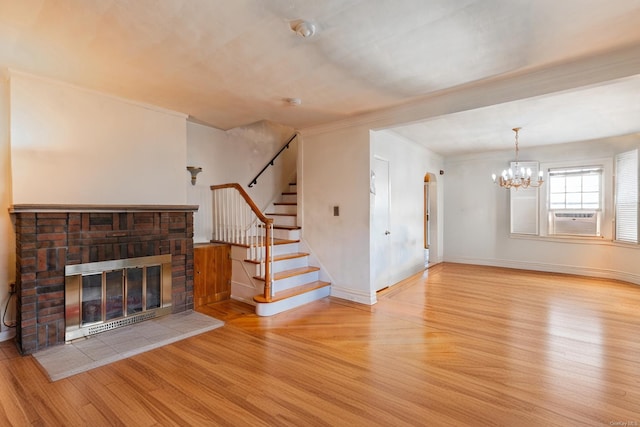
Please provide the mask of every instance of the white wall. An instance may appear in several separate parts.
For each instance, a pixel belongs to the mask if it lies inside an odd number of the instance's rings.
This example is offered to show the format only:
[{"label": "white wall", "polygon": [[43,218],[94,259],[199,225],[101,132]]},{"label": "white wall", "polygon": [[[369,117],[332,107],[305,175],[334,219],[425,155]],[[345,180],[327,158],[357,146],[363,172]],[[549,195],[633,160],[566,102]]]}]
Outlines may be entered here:
[{"label": "white wall", "polygon": [[[309,135],[303,133],[302,144],[302,164],[299,170],[299,193],[303,196],[302,207],[303,234],[305,242],[332,278],[332,295],[342,298],[367,304],[375,303],[375,294],[372,290],[370,274],[369,201],[370,142],[368,126],[344,129]],[[340,216],[333,216],[333,206],[339,206]]]},{"label": "white wall", "polygon": [[215,183],[221,183],[224,178],[225,162],[220,162],[219,147],[226,139],[226,133],[218,129],[189,122],[187,122],[187,165],[202,167],[202,171],[197,176],[195,185],[187,184],[187,196],[188,204],[199,205],[199,209],[194,215],[194,243],[201,243],[210,241],[212,237],[212,199],[210,186]]},{"label": "white wall", "polygon": [[[586,244],[570,240],[509,237],[509,205],[508,192],[492,183],[490,176],[492,172],[500,172],[513,157],[513,151],[502,151],[477,155],[450,157],[445,160],[446,179],[445,188],[444,261],[530,269],[535,270],[591,275],[598,277],[608,277],[640,283],[640,265],[637,261],[640,254],[640,249],[608,242],[604,239],[594,244]],[[520,148],[521,159],[538,160],[541,164],[574,160],[612,159],[616,153],[640,146],[640,135],[533,148]],[[613,191],[611,184],[605,191]],[[606,227],[612,227],[609,221]]]},{"label": "white wall", "polygon": [[[415,142],[406,139],[390,131],[371,132],[371,160],[373,168],[373,157],[378,156],[389,161],[390,167],[390,221],[391,259],[390,284],[396,283],[424,269],[424,178],[427,173],[433,173],[436,177],[435,187],[442,187],[444,179],[437,174],[443,167],[443,158]],[[442,191],[436,191],[436,200],[437,212],[432,212],[432,228],[438,229],[438,219],[442,217],[443,205]],[[435,264],[442,259],[442,250],[437,233],[432,238],[430,255]],[[375,196],[371,195],[372,201]]]},{"label": "white wall", "polygon": [[61,83],[25,74],[12,72],[10,80],[11,112],[10,116],[13,204],[186,204],[186,169],[186,119],[185,115],[131,102]]},{"label": "white wall", "polygon": [[[8,210],[11,203],[11,178],[9,132],[9,87],[7,78],[1,77],[0,82],[0,176],[2,177],[0,187],[0,317],[2,316],[9,297],[9,283],[15,281],[15,242],[13,229]],[[16,331],[8,330],[0,321],[0,341],[10,338]],[[7,324],[15,320],[15,304],[11,304],[7,318]]]},{"label": "white wall", "polygon": [[210,186],[229,183],[240,183],[257,205],[264,211],[272,200],[284,190],[289,181],[295,177],[298,142],[293,142],[264,174],[251,189],[247,185],[293,134],[293,129],[265,121],[227,131],[191,122],[187,122],[187,163],[192,166],[200,166],[203,170],[198,174],[195,186],[187,185],[188,203],[201,206],[194,217],[194,242],[208,242],[212,236],[212,200]]}]

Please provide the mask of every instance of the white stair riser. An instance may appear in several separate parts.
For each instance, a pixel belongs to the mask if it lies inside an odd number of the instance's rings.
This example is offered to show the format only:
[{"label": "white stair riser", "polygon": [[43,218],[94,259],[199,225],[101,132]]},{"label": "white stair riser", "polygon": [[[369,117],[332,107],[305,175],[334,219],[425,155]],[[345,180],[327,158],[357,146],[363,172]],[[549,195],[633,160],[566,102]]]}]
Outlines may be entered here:
[{"label": "white stair riser", "polygon": [[[277,261],[273,262],[273,272],[276,273],[292,269],[308,266],[308,256],[303,256],[305,257],[300,257]],[[255,264],[255,271],[254,276],[262,276],[264,271],[264,263],[259,264]],[[253,272],[253,268],[251,271]]]},{"label": "white stair riser", "polygon": [[[238,259],[242,260],[255,258],[251,255],[255,253],[256,256],[261,254],[264,255],[265,247],[257,248],[253,251],[249,248],[234,246],[232,246],[232,254],[231,252],[232,259]],[[273,246],[273,255],[282,255],[286,254],[299,252],[299,242],[294,242],[292,243],[282,244]]]},{"label": "white stair riser", "polygon": [[293,203],[297,203],[297,194],[283,194],[280,198],[279,202]]},{"label": "white stair riser", "polygon": [[299,240],[300,238],[300,230],[275,229],[273,230],[274,236],[274,238],[288,240]]},{"label": "white stair riser", "polygon": [[300,306],[309,303],[329,296],[331,291],[330,285],[322,288],[316,289],[310,292],[305,293],[273,303],[260,303],[256,304],[256,314],[259,316],[269,316],[277,314]]},{"label": "white stair riser", "polygon": [[282,244],[273,246],[272,254],[275,255],[282,255],[292,253],[299,252],[299,244],[298,242],[294,242],[292,243]]},{"label": "white stair riser", "polygon": [[279,213],[292,214],[296,214],[297,212],[297,205],[274,205],[270,213]]},{"label": "white stair riser", "polygon": [[297,217],[294,215],[266,215],[269,217],[274,219],[274,224],[277,225],[292,226],[296,226],[297,224]]},{"label": "white stair riser", "polygon": [[296,192],[297,194],[297,185],[295,184],[290,184],[289,186],[289,190],[287,191],[292,192]]},{"label": "white stair riser", "polygon": [[274,292],[278,292],[308,283],[319,280],[319,271],[313,271],[311,272],[294,276],[283,279],[272,281],[272,287]]}]

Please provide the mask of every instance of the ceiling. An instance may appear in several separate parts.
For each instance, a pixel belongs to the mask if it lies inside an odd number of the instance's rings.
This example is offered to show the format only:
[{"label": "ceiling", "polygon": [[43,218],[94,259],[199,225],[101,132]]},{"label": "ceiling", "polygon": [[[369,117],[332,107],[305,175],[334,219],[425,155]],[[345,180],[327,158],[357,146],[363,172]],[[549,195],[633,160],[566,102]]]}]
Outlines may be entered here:
[{"label": "ceiling", "polygon": [[[17,69],[188,114],[192,119],[224,130],[266,120],[298,128],[312,127],[412,103],[436,93],[486,80],[550,67],[563,61],[593,56],[640,43],[640,0],[172,0],[0,0],[0,67]],[[640,131],[640,75],[570,91],[473,109],[394,129],[398,134],[429,145],[433,151],[447,155],[472,151],[512,147],[511,127],[522,126],[521,141],[531,145],[565,142]],[[317,27],[315,36],[300,38],[290,27],[299,19],[309,20]],[[286,98],[300,98],[300,106],[289,105]]]}]

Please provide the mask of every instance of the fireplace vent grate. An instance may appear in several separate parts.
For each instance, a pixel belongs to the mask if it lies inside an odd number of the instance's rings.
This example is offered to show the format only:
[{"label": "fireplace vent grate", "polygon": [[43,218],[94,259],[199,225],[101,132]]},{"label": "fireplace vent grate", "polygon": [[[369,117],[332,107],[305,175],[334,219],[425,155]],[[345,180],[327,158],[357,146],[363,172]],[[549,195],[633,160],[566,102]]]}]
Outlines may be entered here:
[{"label": "fireplace vent grate", "polygon": [[88,334],[91,335],[103,332],[136,323],[156,317],[157,315],[156,311],[150,312],[134,316],[128,317],[111,322],[101,324],[89,327],[87,329]]}]

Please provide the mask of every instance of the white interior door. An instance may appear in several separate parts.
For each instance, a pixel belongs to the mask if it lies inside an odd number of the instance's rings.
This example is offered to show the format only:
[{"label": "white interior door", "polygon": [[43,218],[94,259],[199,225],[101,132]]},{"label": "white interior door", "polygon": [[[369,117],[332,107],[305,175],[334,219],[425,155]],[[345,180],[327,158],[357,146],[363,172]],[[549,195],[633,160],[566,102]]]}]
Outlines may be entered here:
[{"label": "white interior door", "polygon": [[431,239],[430,230],[430,208],[431,204],[430,199],[430,180],[428,179],[429,175],[427,174],[425,178],[424,187],[424,248],[424,262],[426,267],[429,263],[429,259],[430,237]]},{"label": "white interior door", "polygon": [[374,191],[373,230],[373,249],[372,266],[374,286],[376,291],[384,288],[390,285],[391,275],[390,269],[391,265],[390,206],[389,161],[376,157],[374,159],[374,168],[372,176],[372,191]]}]

